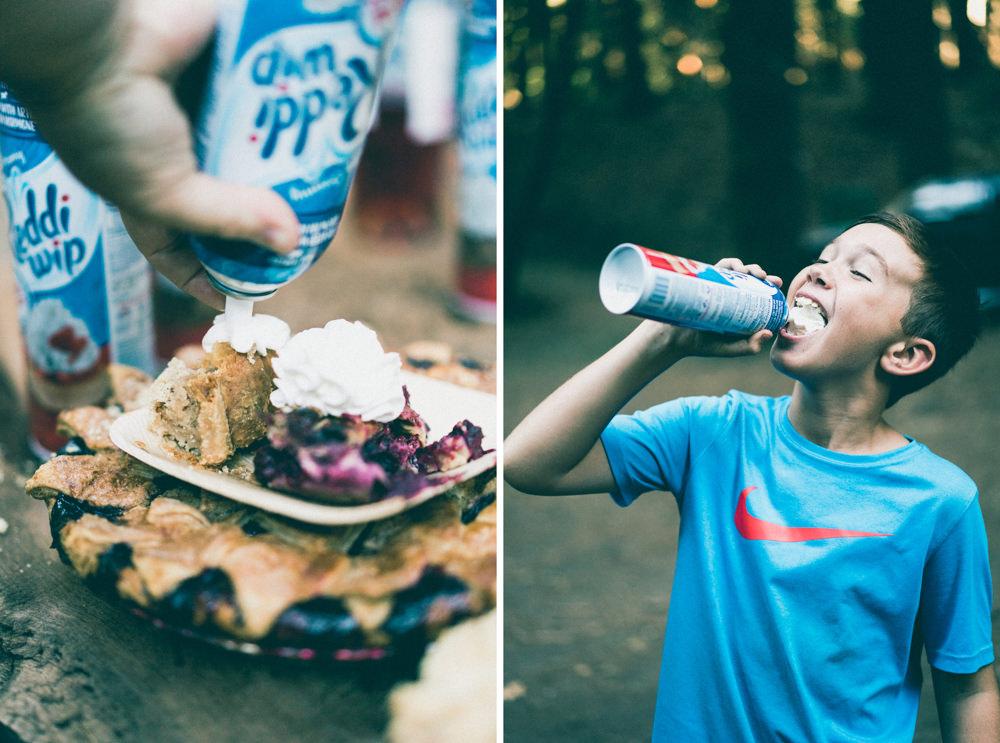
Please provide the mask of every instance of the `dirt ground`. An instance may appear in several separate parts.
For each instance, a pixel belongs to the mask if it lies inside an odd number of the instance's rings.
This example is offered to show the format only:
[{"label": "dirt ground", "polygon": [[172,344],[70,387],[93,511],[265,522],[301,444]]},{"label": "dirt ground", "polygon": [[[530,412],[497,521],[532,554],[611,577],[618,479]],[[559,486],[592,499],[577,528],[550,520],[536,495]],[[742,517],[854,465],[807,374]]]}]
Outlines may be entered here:
[{"label": "dirt ground", "polygon": [[[650,494],[623,511],[606,496],[539,498],[526,496],[508,487],[505,491],[504,576],[505,740],[510,741],[635,741],[648,739],[651,730],[663,631],[673,577],[678,531],[678,512],[671,496]],[[597,298],[596,272],[536,263],[527,267],[524,287],[547,298],[544,307],[520,319],[508,315],[505,326],[505,427],[507,432],[548,392],[627,333],[635,321],[607,314]],[[1000,325],[988,325],[976,349],[952,373],[929,388],[900,402],[891,412],[890,421],[969,473],[979,486],[991,547],[993,576],[1000,576],[1000,460],[995,453],[1000,400],[996,393],[996,369],[1000,363]],[[784,394],[792,386],[762,357],[733,360],[688,359],[649,387],[625,409],[640,409],[668,398],[692,394],[721,394],[734,387],[759,394]],[[927,665],[915,741],[940,741]],[[1000,611],[993,611],[994,638],[1000,637]]]}]

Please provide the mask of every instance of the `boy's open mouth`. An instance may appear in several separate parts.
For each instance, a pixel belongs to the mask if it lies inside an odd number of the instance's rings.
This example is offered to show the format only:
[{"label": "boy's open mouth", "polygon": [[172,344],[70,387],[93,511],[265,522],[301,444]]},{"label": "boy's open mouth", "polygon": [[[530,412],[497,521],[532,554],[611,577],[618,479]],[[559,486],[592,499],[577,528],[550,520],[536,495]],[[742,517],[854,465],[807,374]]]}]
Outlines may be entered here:
[{"label": "boy's open mouth", "polygon": [[787,335],[794,337],[801,337],[813,334],[826,327],[828,320],[822,308],[817,302],[806,296],[798,295],[794,298],[792,306],[789,310],[788,319],[782,331]]}]

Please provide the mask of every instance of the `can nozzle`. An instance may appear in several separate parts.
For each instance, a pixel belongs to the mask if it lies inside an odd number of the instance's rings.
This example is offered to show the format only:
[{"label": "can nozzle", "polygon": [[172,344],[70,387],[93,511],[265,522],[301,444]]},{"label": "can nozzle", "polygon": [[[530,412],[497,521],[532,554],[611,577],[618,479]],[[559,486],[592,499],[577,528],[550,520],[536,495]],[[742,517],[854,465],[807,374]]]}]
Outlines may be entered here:
[{"label": "can nozzle", "polygon": [[225,308],[224,312],[227,322],[232,324],[236,324],[251,317],[253,312],[254,301],[249,299],[240,299],[227,296],[225,302]]}]

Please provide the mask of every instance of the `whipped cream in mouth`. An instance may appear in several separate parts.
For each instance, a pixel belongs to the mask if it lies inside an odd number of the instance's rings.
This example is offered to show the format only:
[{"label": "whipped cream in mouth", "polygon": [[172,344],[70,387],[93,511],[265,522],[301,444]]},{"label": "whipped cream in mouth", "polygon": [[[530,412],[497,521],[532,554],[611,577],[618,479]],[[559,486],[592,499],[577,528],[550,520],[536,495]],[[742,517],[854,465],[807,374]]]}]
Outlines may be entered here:
[{"label": "whipped cream in mouth", "polygon": [[810,298],[800,295],[796,295],[789,310],[787,323],[782,330],[783,334],[792,337],[803,337],[814,334],[826,327],[828,320],[825,313],[820,305]]}]

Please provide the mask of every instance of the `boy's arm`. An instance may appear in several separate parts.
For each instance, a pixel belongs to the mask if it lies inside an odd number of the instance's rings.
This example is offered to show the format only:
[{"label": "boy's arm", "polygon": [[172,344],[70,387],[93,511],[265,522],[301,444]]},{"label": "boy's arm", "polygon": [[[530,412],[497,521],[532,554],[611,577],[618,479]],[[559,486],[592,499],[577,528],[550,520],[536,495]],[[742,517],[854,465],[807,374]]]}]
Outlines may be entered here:
[{"label": "boy's arm", "polygon": [[[513,486],[525,492],[548,495],[609,492],[616,486],[599,437],[611,419],[630,398],[661,373],[686,356],[737,356],[760,352],[763,343],[773,335],[765,329],[745,339],[700,332],[645,320],[628,336],[604,355],[571,378],[541,403],[517,426],[504,442],[504,478]],[[772,280],[780,286],[780,279],[767,275],[758,265],[747,266],[735,259],[726,259],[717,265]]]},{"label": "boy's arm", "polygon": [[932,667],[932,676],[942,738],[945,743],[995,743],[1000,740],[1000,693],[993,665],[989,664],[973,674],[953,674]]}]

